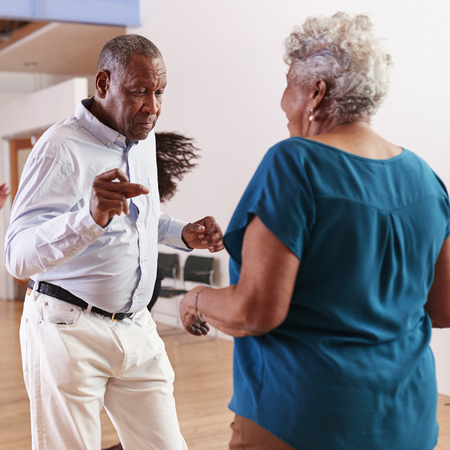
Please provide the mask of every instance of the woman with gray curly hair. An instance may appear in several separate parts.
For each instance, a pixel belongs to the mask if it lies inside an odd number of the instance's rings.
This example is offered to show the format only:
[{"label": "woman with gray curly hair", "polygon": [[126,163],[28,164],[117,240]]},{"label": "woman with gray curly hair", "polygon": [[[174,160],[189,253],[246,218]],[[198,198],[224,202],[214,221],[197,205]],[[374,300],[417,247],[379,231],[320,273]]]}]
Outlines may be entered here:
[{"label": "woman with gray curly hair", "polygon": [[431,450],[437,443],[438,427],[436,419],[437,392],[433,357],[429,344],[432,326],[450,327],[450,204],[444,185],[426,163],[410,151],[386,141],[371,129],[370,120],[387,93],[391,63],[367,16],[340,13],[330,17],[310,18],[287,38],[285,61],[290,65],[281,105],[287,116],[290,137],[268,150],[236,209],[224,239],[230,258],[231,287],[219,289],[194,288],[182,301],[180,311],[184,327],[193,334],[206,333],[207,323],[235,337],[234,364],[234,394],[229,407],[236,413],[230,449],[385,450]]}]

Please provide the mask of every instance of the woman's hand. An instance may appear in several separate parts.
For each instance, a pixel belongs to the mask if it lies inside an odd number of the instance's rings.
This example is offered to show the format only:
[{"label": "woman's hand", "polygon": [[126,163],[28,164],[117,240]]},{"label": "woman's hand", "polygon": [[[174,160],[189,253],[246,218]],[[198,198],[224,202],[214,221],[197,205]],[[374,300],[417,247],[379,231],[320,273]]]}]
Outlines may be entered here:
[{"label": "woman's hand", "polygon": [[179,313],[180,313],[180,318],[184,328],[191,334],[198,336],[206,335],[210,329],[208,324],[199,317],[197,319],[195,316],[195,298],[198,292],[199,292],[205,288],[201,286],[198,286],[187,293],[181,301]]}]

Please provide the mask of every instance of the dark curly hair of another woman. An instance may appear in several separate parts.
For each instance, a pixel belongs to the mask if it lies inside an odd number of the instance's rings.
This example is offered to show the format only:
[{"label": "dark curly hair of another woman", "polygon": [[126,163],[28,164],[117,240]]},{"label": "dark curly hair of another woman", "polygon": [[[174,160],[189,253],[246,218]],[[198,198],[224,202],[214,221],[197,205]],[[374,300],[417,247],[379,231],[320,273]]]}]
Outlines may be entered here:
[{"label": "dark curly hair of another woman", "polygon": [[168,200],[173,196],[176,190],[177,186],[175,179],[181,180],[185,174],[198,165],[191,160],[198,158],[198,153],[199,149],[193,145],[194,140],[176,132],[159,132],[155,133],[156,143],[156,152],[158,176],[158,184],[160,199],[161,202]]}]

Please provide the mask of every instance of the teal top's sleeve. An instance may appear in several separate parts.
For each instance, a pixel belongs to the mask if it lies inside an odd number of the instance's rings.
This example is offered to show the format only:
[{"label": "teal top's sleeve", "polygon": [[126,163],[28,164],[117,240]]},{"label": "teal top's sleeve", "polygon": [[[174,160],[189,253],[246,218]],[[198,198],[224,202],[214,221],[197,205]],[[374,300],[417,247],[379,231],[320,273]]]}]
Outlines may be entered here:
[{"label": "teal top's sleeve", "polygon": [[447,215],[447,222],[445,234],[445,239],[449,237],[450,235],[450,205],[447,188],[443,182],[437,174],[435,174],[435,176],[440,184],[442,188],[445,193],[445,199],[447,207],[448,214]]},{"label": "teal top's sleeve", "polygon": [[448,238],[450,235],[450,217],[449,220],[447,224],[446,232],[446,236],[444,237]]},{"label": "teal top's sleeve", "polygon": [[[447,219],[447,224],[445,234],[445,239],[447,239],[450,235],[450,216],[448,216]],[[450,208],[449,206],[449,210],[450,212]],[[447,202],[448,204],[448,199]]]},{"label": "teal top's sleeve", "polygon": [[257,215],[268,229],[279,239],[301,260],[301,255],[307,244],[314,224],[315,211],[313,191],[303,169],[301,162],[301,152],[298,146],[294,147],[287,141],[282,141],[270,149],[263,159],[248,186],[233,216],[224,239],[225,245],[231,256],[240,266],[241,262],[241,249],[245,230],[253,214]]}]

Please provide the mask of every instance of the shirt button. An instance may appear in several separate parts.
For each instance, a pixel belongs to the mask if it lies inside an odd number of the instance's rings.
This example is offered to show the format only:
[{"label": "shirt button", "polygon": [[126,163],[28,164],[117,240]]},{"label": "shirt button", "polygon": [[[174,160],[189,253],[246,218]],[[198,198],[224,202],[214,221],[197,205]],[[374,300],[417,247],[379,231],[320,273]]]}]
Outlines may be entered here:
[{"label": "shirt button", "polygon": [[109,141],[107,143],[108,146],[111,146],[112,143]]}]

